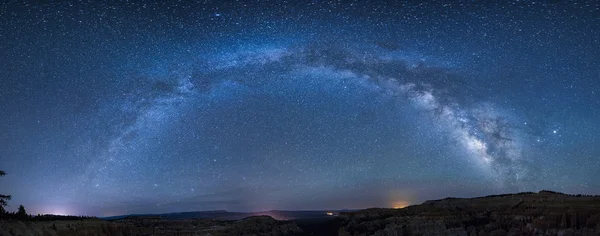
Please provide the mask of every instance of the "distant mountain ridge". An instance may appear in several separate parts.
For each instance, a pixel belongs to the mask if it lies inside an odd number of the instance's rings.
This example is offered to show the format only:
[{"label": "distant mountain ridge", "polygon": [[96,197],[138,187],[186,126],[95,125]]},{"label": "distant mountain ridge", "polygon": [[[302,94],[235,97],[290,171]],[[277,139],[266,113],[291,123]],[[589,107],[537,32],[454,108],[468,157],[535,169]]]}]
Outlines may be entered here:
[{"label": "distant mountain ridge", "polygon": [[[301,210],[297,211],[289,210],[277,210],[254,212],[231,212],[223,210],[203,211],[182,212],[178,212],[154,214],[134,214],[105,217],[101,217],[100,219],[107,220],[117,220],[129,218],[144,217],[158,217],[162,219],[168,219],[172,220],[183,219],[202,219],[225,220],[238,220],[253,216],[269,216],[279,220],[288,220],[303,219],[318,218],[333,217],[341,212],[353,212],[358,210],[342,209],[344,210]],[[326,213],[333,213],[333,215],[329,215]]]}]

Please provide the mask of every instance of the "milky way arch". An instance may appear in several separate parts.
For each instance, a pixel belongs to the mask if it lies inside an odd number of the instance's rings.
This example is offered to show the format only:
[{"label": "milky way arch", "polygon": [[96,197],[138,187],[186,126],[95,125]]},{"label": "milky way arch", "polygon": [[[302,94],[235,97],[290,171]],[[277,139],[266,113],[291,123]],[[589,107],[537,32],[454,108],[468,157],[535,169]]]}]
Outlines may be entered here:
[{"label": "milky way arch", "polygon": [[449,68],[435,64],[429,65],[422,60],[412,60],[399,52],[374,46],[357,49],[341,48],[327,44],[323,45],[313,44],[304,47],[260,48],[238,52],[222,53],[203,58],[197,63],[188,65],[177,73],[167,73],[169,76],[150,79],[142,89],[132,92],[121,109],[123,113],[122,121],[104,157],[89,167],[88,175],[114,166],[119,147],[125,147],[128,139],[134,138],[141,128],[153,127],[161,123],[161,116],[176,114],[177,106],[200,97],[211,99],[210,95],[215,88],[226,85],[250,89],[260,88],[263,83],[305,76],[316,76],[331,81],[349,81],[365,89],[371,89],[400,102],[407,102],[431,118],[433,125],[448,133],[451,140],[461,147],[469,158],[464,160],[473,163],[495,180],[498,186],[519,189],[523,188],[520,179],[530,178],[527,159],[523,156],[520,144],[522,134],[514,125],[508,114],[491,103],[477,98],[482,89],[471,85],[465,77],[458,76]]}]

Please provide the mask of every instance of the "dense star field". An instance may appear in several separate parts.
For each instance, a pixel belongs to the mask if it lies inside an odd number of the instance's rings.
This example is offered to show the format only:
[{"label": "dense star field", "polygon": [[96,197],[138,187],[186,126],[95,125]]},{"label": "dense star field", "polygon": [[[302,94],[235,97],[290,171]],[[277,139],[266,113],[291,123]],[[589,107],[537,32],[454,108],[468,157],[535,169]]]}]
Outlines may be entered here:
[{"label": "dense star field", "polygon": [[7,209],[13,211],[22,203],[30,213],[105,215],[205,210],[256,211],[275,209],[354,209],[372,207],[398,207],[447,196],[471,197],[490,194],[547,189],[570,193],[600,194],[600,5],[596,2],[571,2],[549,3],[513,1],[499,4],[462,2],[387,4],[363,1],[247,2],[144,2],[102,3],[80,2],[43,3],[11,1],[0,3],[0,169],[8,173],[0,179],[0,193],[13,195]]}]

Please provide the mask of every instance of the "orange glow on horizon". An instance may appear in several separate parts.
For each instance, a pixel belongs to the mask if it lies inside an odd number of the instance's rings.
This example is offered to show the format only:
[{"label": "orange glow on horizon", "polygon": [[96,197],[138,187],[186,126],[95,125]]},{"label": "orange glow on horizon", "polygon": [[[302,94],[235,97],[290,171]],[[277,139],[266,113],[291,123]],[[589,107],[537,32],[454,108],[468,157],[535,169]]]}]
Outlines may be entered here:
[{"label": "orange glow on horizon", "polygon": [[392,207],[392,208],[397,209],[403,208],[409,205],[409,202],[404,200],[401,200],[393,202]]}]

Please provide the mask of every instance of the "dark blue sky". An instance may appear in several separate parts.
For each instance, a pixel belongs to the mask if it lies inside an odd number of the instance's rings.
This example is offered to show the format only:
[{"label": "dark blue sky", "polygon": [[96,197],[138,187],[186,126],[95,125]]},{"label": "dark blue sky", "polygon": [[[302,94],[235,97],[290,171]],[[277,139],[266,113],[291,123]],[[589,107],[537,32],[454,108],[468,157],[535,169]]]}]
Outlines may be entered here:
[{"label": "dark blue sky", "polygon": [[135,1],[124,3],[63,2],[42,4],[11,1],[0,4],[0,169],[8,173],[0,181],[0,192],[13,195],[8,210],[13,210],[21,203],[32,213],[107,215],[205,210],[255,211],[274,209],[332,209],[400,206],[448,196],[462,197],[546,189],[571,193],[600,194],[600,63],[600,6],[595,2],[571,2],[549,3],[518,1],[497,4],[468,2],[385,4],[367,1],[345,2],[197,2],[163,3]]}]

